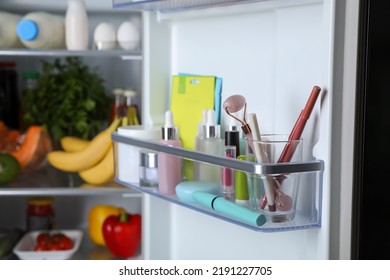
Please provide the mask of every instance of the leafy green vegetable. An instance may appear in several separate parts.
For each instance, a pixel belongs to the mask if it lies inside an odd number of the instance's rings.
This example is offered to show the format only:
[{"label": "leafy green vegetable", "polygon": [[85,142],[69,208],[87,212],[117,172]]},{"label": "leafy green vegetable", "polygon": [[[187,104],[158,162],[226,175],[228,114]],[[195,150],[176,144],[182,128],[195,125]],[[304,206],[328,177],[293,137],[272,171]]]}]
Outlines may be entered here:
[{"label": "leafy green vegetable", "polygon": [[70,135],[81,137],[88,140],[101,131],[104,121],[108,120],[110,99],[107,94],[101,78],[93,71],[88,66],[84,65],[79,57],[67,57],[63,63],[60,58],[51,63],[43,61],[43,72],[39,79],[37,89],[25,93],[22,99],[25,112],[24,120],[27,125],[37,124],[46,126],[53,139],[58,140],[63,136]]}]

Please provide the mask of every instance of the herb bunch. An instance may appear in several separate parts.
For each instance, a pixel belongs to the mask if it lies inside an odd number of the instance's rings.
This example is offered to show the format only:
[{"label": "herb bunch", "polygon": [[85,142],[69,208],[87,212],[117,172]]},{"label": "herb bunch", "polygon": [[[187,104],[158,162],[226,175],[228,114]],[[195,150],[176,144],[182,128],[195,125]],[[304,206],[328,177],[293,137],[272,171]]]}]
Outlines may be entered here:
[{"label": "herb bunch", "polygon": [[63,61],[60,59],[56,59],[52,62],[43,61],[43,69],[39,79],[37,89],[27,92],[23,95],[22,100],[25,112],[23,118],[26,125],[36,124],[45,126],[53,139],[59,141],[64,135],[71,135],[80,137],[84,139],[90,139],[102,129],[104,122],[108,120],[110,99],[106,93],[103,81],[97,73],[84,64],[80,57],[68,57]]}]

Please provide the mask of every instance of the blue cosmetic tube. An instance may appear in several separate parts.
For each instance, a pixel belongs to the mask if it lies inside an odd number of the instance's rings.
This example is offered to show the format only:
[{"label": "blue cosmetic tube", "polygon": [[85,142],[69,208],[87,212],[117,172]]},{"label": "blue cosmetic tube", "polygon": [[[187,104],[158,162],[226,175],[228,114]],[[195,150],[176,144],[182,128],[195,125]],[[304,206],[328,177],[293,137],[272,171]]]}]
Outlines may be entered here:
[{"label": "blue cosmetic tube", "polygon": [[261,226],[265,224],[266,220],[265,216],[246,208],[236,204],[219,196],[205,192],[197,191],[192,194],[193,199],[200,204],[210,208],[217,212],[222,213],[245,222],[257,226]]}]

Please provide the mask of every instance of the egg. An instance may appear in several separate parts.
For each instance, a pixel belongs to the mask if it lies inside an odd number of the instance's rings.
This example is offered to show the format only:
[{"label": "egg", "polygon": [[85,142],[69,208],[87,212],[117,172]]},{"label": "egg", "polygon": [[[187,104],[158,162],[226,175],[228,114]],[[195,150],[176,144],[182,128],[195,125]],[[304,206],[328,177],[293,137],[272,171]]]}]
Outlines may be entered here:
[{"label": "egg", "polygon": [[139,44],[140,40],[140,32],[136,25],[133,23],[129,21],[124,21],[119,27],[117,31],[117,38],[119,46],[123,49],[128,50],[133,50],[137,48]]},{"label": "egg", "polygon": [[115,48],[116,46],[116,29],[112,24],[104,22],[100,23],[99,23],[95,29],[94,34],[94,42],[97,49],[102,50],[110,50]]}]

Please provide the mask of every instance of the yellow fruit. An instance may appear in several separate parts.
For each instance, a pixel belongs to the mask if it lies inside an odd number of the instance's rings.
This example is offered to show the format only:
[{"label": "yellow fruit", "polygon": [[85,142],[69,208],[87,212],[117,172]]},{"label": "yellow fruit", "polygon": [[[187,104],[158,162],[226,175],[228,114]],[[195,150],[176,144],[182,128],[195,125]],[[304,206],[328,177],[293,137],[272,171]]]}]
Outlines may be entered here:
[{"label": "yellow fruit", "polygon": [[74,136],[65,136],[60,139],[61,146],[65,152],[75,152],[83,150],[90,142],[90,141]]},{"label": "yellow fruit", "polygon": [[114,156],[112,144],[111,146],[105,157],[97,164],[94,166],[88,169],[79,172],[80,177],[86,182],[92,184],[98,185],[112,181],[114,178]]},{"label": "yellow fruit", "polygon": [[105,205],[96,205],[89,210],[88,217],[88,226],[89,236],[90,238],[95,244],[100,245],[105,245],[104,237],[103,236],[102,227],[105,220],[105,219],[111,215],[119,215],[121,212],[121,208],[115,207],[117,206]]},{"label": "yellow fruit", "polygon": [[112,143],[111,137],[111,133],[115,131],[118,126],[120,122],[120,119],[115,119],[112,123],[109,128],[101,132],[91,140],[89,144],[82,150],[77,152],[55,151],[49,153],[47,157],[50,164],[56,168],[68,172],[77,172],[88,169],[95,165],[104,158],[108,151],[111,147]]}]

